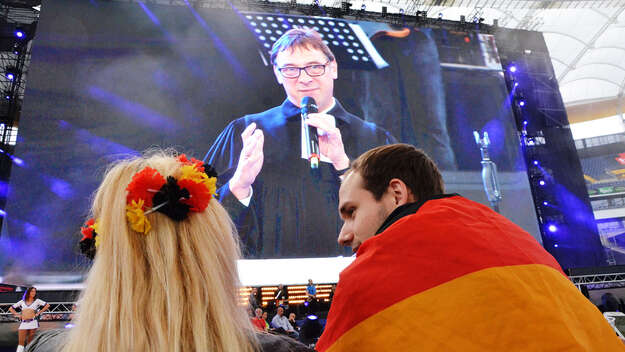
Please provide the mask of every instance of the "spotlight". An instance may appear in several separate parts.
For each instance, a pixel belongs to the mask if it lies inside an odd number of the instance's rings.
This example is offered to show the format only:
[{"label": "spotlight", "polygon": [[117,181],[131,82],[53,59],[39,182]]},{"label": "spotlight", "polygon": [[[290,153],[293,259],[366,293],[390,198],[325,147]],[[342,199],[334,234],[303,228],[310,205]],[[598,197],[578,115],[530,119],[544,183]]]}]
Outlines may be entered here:
[{"label": "spotlight", "polygon": [[543,201],[543,205],[546,206],[550,205],[549,204],[547,201]]},{"label": "spotlight", "polygon": [[545,186],[546,182],[544,180],[540,180],[539,183],[540,186]]},{"label": "spotlight", "polygon": [[538,166],[539,165],[539,161],[538,160],[534,160],[533,163],[533,165]]},{"label": "spotlight", "polygon": [[11,81],[15,79],[15,74],[13,73],[14,72],[8,71],[5,73],[5,77],[9,80]]},{"label": "spotlight", "polygon": [[6,212],[4,210],[0,209],[0,217],[4,217],[6,216]]},{"label": "spotlight", "polygon": [[519,106],[523,107],[524,105],[525,107],[525,103],[526,104],[524,100],[522,100],[519,102]]},{"label": "spotlight", "polygon": [[553,245],[555,246],[553,247],[558,248],[558,244],[557,243]]},{"label": "spotlight", "polygon": [[528,125],[528,121],[526,119],[525,121],[524,119],[523,124],[524,127]]},{"label": "spotlight", "polygon": [[552,224],[548,226],[548,230],[553,233],[555,233],[558,229],[556,225]]},{"label": "spotlight", "polygon": [[16,165],[22,166],[24,164],[23,160],[17,157],[11,156],[11,158]]},{"label": "spotlight", "polygon": [[508,72],[515,73],[517,71],[517,67],[515,65],[511,65],[512,66],[509,66],[508,70],[510,71]]},{"label": "spotlight", "polygon": [[17,28],[14,32],[14,34],[17,38],[22,39],[26,36],[26,35],[23,29]]},{"label": "spotlight", "polygon": [[514,82],[514,86],[515,88],[518,87],[519,83],[518,82]]}]

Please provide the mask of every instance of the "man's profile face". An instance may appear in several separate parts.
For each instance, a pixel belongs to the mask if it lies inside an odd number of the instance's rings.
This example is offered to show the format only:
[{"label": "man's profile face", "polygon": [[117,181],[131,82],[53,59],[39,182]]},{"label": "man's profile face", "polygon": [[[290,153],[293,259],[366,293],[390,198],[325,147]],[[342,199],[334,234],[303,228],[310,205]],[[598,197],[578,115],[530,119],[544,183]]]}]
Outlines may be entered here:
[{"label": "man's profile face", "polygon": [[386,192],[379,201],[376,201],[372,193],[363,188],[364,182],[362,176],[357,172],[350,172],[341,185],[339,192],[339,213],[344,222],[343,226],[338,237],[339,244],[351,247],[353,252],[356,252],[362,243],[366,240],[374,236],[377,231],[385,220],[397,206],[395,200],[390,192]]},{"label": "man's profile face", "polygon": [[284,309],[281,307],[280,306],[277,310],[277,315],[282,316],[284,312]]},{"label": "man's profile face", "polygon": [[295,313],[290,313],[289,318],[289,320],[295,320]]},{"label": "man's profile face", "polygon": [[[327,109],[332,103],[334,79],[337,79],[337,65],[335,60],[328,63],[328,58],[321,50],[303,47],[292,47],[278,53],[275,60],[274,73],[279,83],[283,85],[288,98],[295,106],[300,106],[303,97],[308,96],[314,98],[320,111]],[[311,65],[322,65],[327,63],[325,72],[322,76],[311,77],[302,69],[298,78],[286,78],[281,75],[278,68],[287,67],[305,67]]]}]

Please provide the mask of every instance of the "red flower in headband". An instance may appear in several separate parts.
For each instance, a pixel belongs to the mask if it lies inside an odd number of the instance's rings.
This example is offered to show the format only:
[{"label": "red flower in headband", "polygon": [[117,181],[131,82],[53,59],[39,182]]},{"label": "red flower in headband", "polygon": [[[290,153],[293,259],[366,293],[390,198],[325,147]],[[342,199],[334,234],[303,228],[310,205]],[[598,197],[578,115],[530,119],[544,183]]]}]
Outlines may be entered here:
[{"label": "red flower in headband", "polygon": [[81,227],[81,232],[83,236],[82,240],[81,241],[85,239],[93,239],[95,230],[94,229],[95,220],[92,218],[85,223],[85,227]]},{"label": "red flower in headband", "polygon": [[190,195],[191,195],[189,199],[184,199],[180,202],[190,206],[190,211],[197,212],[201,212],[205,210],[209,203],[212,197],[209,188],[205,184],[199,183],[189,179],[182,179],[178,181],[179,187],[188,191]]},{"label": "red flower in headband", "polygon": [[188,159],[187,158],[185,154],[182,154],[178,156],[177,160],[181,163],[185,165],[194,165],[198,171],[203,172],[204,172],[204,164],[203,162],[199,160],[194,158]]},{"label": "red flower in headband", "polygon": [[131,204],[134,200],[137,204],[141,198],[144,200],[144,210],[153,207],[152,201],[154,194],[159,191],[166,182],[165,178],[156,170],[150,167],[145,167],[143,170],[133,176],[132,180],[127,187],[128,194],[126,200],[127,204]]}]

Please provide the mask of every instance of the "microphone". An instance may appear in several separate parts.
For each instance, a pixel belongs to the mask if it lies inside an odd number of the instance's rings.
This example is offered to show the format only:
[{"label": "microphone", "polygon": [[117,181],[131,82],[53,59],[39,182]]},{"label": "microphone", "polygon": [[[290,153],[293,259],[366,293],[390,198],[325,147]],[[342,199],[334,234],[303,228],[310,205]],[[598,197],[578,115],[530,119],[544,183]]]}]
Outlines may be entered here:
[{"label": "microphone", "polygon": [[[317,169],[319,165],[320,158],[317,128],[309,125],[304,128],[304,136],[303,136],[306,141],[307,153],[309,156],[310,165],[312,169]],[[306,121],[310,113],[317,113],[318,109],[315,100],[311,97],[307,96],[302,99],[300,106],[301,108],[301,115],[303,120]]]}]

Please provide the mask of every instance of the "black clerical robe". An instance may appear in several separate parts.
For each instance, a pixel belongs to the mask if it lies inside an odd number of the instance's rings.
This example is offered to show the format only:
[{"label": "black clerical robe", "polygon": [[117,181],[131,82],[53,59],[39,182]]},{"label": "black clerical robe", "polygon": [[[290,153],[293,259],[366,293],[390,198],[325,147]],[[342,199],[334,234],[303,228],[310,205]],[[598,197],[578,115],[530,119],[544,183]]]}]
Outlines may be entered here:
[{"label": "black clerical robe", "polygon": [[[321,162],[318,169],[312,170],[308,161],[301,158],[301,124],[300,109],[287,99],[282,105],[257,114],[247,115],[231,122],[218,137],[208,152],[205,160],[216,168],[219,174],[219,197],[222,204],[228,211],[236,225],[242,242],[245,256],[249,258],[311,257],[337,256],[346,253],[337,245],[337,236],[342,224],[337,211],[338,203],[339,175],[331,163]],[[252,186],[253,194],[248,208],[230,193],[228,182],[236,169],[242,145],[241,133],[250,123],[254,123],[264,132],[264,165]],[[335,106],[327,113],[335,117],[336,125],[340,129],[347,156],[352,160],[372,147],[397,142],[387,131],[348,113],[337,100]]]}]

